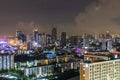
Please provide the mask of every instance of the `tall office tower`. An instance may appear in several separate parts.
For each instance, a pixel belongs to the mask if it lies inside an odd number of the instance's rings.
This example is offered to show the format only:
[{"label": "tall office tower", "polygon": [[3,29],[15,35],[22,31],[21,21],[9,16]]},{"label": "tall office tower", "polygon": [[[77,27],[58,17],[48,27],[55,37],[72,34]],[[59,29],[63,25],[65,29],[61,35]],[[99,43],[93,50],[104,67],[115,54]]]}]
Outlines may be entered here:
[{"label": "tall office tower", "polygon": [[47,36],[46,34],[46,43],[47,45],[52,43],[52,36],[48,34]]},{"label": "tall office tower", "polygon": [[17,36],[18,40],[22,40],[20,41],[24,42],[26,41],[26,35],[23,33],[25,32],[19,31],[17,29],[16,34],[16,38]]},{"label": "tall office tower", "polygon": [[[41,45],[42,43],[41,42],[43,40],[41,39],[41,35],[39,34],[38,29],[34,29],[34,31],[33,31],[33,46],[35,48],[41,47],[42,45]],[[41,40],[41,41],[40,41]]]},{"label": "tall office tower", "polygon": [[99,62],[95,62],[91,63],[83,62],[80,63],[80,80],[120,80],[120,59],[115,60],[105,61]]},{"label": "tall office tower", "polygon": [[52,30],[52,41],[54,44],[57,39],[57,29],[54,27]]},{"label": "tall office tower", "polygon": [[38,29],[34,29],[33,34],[33,41],[38,42],[38,36],[39,34]]},{"label": "tall office tower", "polygon": [[28,34],[26,40],[27,38],[27,42],[32,42],[33,41],[33,37],[32,34]]},{"label": "tall office tower", "polygon": [[46,37],[45,33],[43,33],[41,38],[42,42],[42,46],[45,46],[46,44]]},{"label": "tall office tower", "polygon": [[62,47],[66,46],[66,32],[62,32],[61,35],[61,45]]},{"label": "tall office tower", "polygon": [[38,44],[42,46],[42,34],[40,32],[38,35]]},{"label": "tall office tower", "polygon": [[32,44],[33,38],[32,34],[28,34],[27,37],[27,45],[28,49],[32,49],[33,48]]}]

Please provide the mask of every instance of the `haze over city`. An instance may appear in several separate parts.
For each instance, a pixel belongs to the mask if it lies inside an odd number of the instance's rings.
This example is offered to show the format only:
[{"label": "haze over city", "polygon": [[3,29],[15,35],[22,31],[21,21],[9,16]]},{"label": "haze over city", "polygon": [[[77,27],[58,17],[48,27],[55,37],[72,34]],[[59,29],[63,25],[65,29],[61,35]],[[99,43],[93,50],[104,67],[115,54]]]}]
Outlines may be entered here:
[{"label": "haze over city", "polygon": [[120,80],[120,0],[0,0],[0,80]]},{"label": "haze over city", "polygon": [[50,33],[51,30],[50,29],[54,27],[57,27],[58,29],[58,33],[60,33],[62,31],[66,31],[68,35],[78,34],[87,33],[100,33],[104,32],[104,34],[106,30],[108,30],[113,33],[115,33],[119,32],[120,26],[120,2],[119,0],[68,0],[70,1],[64,0],[33,0],[13,0],[11,1],[7,0],[4,0],[0,1],[0,28],[3,28],[0,30],[0,34],[14,34],[16,30],[21,30],[27,33],[33,32],[32,31],[34,27],[35,27],[39,29],[39,33],[40,32]]}]

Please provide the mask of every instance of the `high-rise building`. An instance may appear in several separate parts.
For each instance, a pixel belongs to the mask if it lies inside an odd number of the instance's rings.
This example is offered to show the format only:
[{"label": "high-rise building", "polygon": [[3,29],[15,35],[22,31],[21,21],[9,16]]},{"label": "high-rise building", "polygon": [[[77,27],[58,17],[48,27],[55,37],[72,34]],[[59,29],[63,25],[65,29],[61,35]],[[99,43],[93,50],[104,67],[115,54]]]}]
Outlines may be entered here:
[{"label": "high-rise building", "polygon": [[52,30],[52,42],[54,43],[57,39],[57,29],[54,27]]},{"label": "high-rise building", "polygon": [[51,35],[47,34],[49,35],[46,35],[46,44],[51,44],[52,43],[52,39]]},{"label": "high-rise building", "polygon": [[33,48],[32,44],[33,38],[32,34],[28,34],[27,37],[27,47],[28,49],[32,49]]},{"label": "high-rise building", "polygon": [[0,70],[9,70],[14,68],[14,55],[8,54],[0,54]]},{"label": "high-rise building", "polygon": [[22,40],[20,41],[24,42],[26,41],[26,35],[23,33],[25,32],[19,31],[17,29],[16,34],[16,38],[17,36],[18,40]]},{"label": "high-rise building", "polygon": [[38,29],[34,29],[33,34],[33,41],[38,42],[38,36],[39,34]]},{"label": "high-rise building", "polygon": [[115,60],[105,61],[100,62],[96,62],[90,63],[84,62],[80,63],[80,80],[120,80],[120,59]]},{"label": "high-rise building", "polygon": [[46,37],[45,33],[43,33],[41,38],[42,42],[42,46],[45,46],[46,44]]},{"label": "high-rise building", "polygon": [[66,46],[66,32],[62,32],[61,35],[61,46],[64,46],[62,47]]},{"label": "high-rise building", "polygon": [[42,35],[43,34],[39,33],[38,38],[38,44],[42,46]]},{"label": "high-rise building", "polygon": [[38,31],[38,29],[34,29],[33,34],[33,43],[32,43],[34,48],[42,47],[41,46],[41,41],[40,43],[41,37],[41,36]]}]

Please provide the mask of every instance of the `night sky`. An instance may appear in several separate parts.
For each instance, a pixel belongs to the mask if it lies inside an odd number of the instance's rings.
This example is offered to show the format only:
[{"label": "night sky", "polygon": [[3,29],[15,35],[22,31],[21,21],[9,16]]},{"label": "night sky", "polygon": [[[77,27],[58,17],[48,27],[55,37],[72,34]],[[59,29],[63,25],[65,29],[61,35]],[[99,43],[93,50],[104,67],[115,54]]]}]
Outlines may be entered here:
[{"label": "night sky", "polygon": [[32,33],[32,32],[34,28],[38,28],[40,33],[44,33],[43,32],[47,33],[51,33],[51,28],[56,27],[57,27],[58,31],[58,35],[61,31],[63,31],[67,32],[68,35],[73,35],[85,33],[100,33],[104,32],[104,34],[106,30],[108,30],[113,33],[117,33],[118,31],[120,34],[120,0],[0,0],[0,35],[16,34],[15,33],[16,30],[21,30],[27,33]]}]

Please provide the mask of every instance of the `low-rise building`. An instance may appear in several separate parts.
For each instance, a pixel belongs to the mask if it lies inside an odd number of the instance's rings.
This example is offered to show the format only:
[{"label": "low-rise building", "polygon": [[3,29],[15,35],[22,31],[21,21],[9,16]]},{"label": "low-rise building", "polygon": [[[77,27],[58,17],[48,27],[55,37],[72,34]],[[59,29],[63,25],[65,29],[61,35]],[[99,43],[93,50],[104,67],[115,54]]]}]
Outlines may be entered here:
[{"label": "low-rise building", "polygon": [[54,73],[54,65],[47,65],[45,66],[33,67],[29,68],[25,68],[24,70],[24,74],[27,76],[31,75],[35,75],[37,77],[43,77],[51,75],[55,74]]}]

